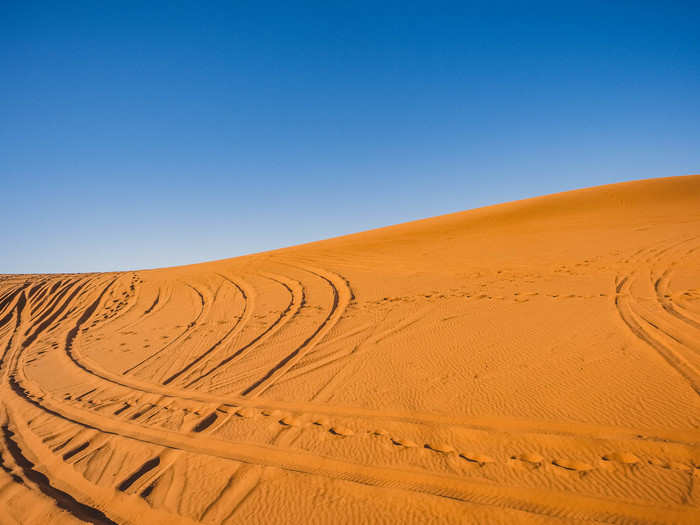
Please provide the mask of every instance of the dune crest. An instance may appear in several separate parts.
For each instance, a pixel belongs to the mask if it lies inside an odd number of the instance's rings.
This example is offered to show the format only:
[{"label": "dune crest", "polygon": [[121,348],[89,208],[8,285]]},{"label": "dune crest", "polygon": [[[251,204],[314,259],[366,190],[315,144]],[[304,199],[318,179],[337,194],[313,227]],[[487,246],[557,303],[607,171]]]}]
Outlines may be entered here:
[{"label": "dune crest", "polygon": [[119,273],[0,276],[0,505],[7,523],[426,523],[699,523],[700,516],[700,175],[615,184],[497,205],[268,252],[189,266]]}]

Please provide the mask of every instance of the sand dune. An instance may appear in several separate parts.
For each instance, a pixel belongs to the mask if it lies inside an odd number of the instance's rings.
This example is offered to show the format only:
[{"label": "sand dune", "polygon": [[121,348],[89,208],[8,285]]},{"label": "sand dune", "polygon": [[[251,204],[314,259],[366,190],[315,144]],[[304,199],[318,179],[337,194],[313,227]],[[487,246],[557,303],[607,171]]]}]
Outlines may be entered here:
[{"label": "sand dune", "polygon": [[424,523],[700,523],[700,175],[610,185],[478,209],[265,253],[184,267],[102,274],[0,276],[0,523]]}]

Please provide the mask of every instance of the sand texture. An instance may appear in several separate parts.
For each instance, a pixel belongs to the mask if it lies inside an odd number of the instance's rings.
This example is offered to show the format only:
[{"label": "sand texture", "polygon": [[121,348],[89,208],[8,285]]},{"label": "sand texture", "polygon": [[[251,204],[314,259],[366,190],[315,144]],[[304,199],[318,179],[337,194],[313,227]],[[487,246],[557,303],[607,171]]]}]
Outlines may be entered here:
[{"label": "sand texture", "polygon": [[128,523],[132,524],[245,523],[700,523],[700,175],[610,185],[493,206],[263,253],[184,267],[116,273],[0,276],[0,524]]}]

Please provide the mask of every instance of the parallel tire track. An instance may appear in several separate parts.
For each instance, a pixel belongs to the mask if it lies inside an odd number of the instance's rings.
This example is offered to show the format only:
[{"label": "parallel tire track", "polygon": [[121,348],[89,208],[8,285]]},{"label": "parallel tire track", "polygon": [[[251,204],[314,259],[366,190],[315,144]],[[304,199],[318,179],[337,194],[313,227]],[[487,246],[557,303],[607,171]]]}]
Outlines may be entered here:
[{"label": "parallel tire track", "polygon": [[321,278],[330,286],[333,296],[332,306],[326,318],[307,339],[273,367],[266,374],[244,390],[241,396],[258,396],[270,387],[315,346],[320,342],[340,319],[351,301],[352,293],[345,280],[330,272],[315,269],[305,268],[305,270]]}]

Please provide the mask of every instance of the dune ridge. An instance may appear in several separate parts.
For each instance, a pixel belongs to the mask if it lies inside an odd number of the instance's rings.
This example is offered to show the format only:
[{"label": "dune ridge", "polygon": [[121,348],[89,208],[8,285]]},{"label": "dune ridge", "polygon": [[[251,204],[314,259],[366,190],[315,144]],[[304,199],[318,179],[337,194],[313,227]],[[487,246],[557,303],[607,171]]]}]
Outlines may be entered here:
[{"label": "dune ridge", "polygon": [[236,258],[178,267],[111,273],[0,276],[0,504],[3,523],[579,523],[698,523],[700,517],[700,175],[613,184],[501,204]]}]

